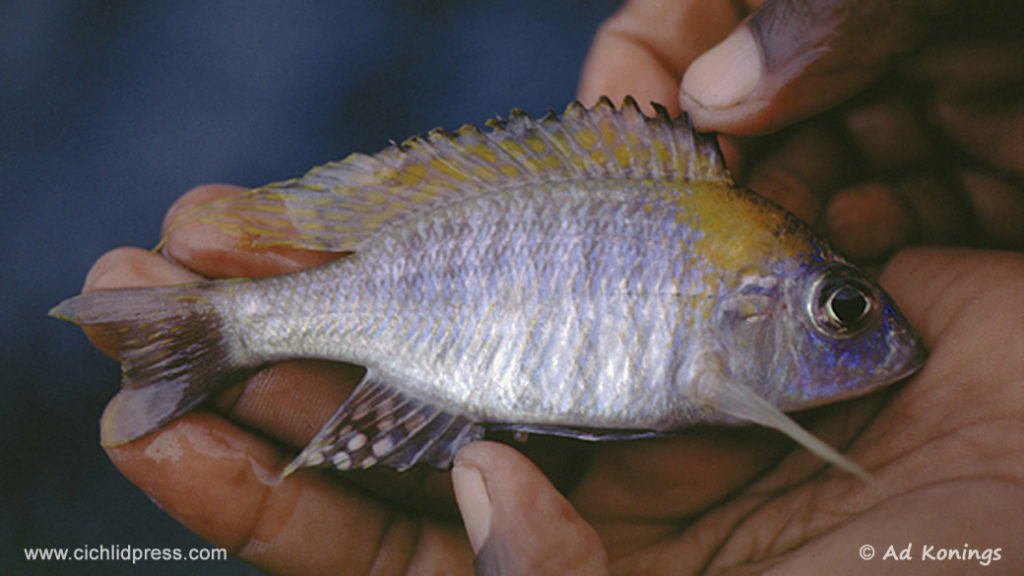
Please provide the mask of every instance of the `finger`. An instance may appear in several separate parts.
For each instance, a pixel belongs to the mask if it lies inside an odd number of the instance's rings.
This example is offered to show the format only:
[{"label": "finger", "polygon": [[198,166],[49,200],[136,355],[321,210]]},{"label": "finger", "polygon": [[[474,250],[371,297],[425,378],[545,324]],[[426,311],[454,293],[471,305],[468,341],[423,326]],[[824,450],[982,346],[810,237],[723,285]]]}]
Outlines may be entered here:
[{"label": "finger", "polygon": [[1024,220],[1024,189],[1005,178],[987,173],[965,170],[958,173],[958,179],[967,196],[979,228],[990,245],[994,247],[1024,250],[1024,228],[1021,224]]},{"label": "finger", "polygon": [[818,222],[825,199],[835,186],[851,172],[852,166],[846,159],[851,156],[833,127],[824,122],[809,122],[779,140],[777,145],[768,147],[771,151],[750,168],[750,173],[744,184],[761,195],[775,202],[811,224]]},{"label": "finger", "polygon": [[[996,335],[1000,338],[1008,338],[1024,324],[1021,308],[1006,305],[1016,300],[1024,288],[1024,255],[1008,252],[990,252],[962,249],[919,248],[902,251],[894,255],[883,271],[881,281],[929,347],[934,348],[949,331],[957,328],[980,334]],[[949,343],[958,346],[974,343],[965,337]]]},{"label": "finger", "polygon": [[[202,278],[185,268],[166,259],[157,254],[134,247],[122,247],[110,251],[100,257],[87,274],[82,292],[128,288],[140,288],[198,281]],[[97,348],[109,356],[117,359],[119,346],[115,336],[95,327],[87,327],[82,329]]]},{"label": "finger", "polygon": [[657,0],[631,0],[599,29],[583,67],[577,96],[585,105],[593,104],[600,96],[608,96],[616,103],[631,94],[646,112],[651,113],[650,101],[666,106],[672,114],[678,113],[678,86],[682,73],[695,57],[725,36],[739,20],[732,1],[707,2],[696,0],[665,2]]},{"label": "finger", "polygon": [[463,447],[456,456],[452,477],[455,492],[471,544],[476,554],[475,564],[479,575],[526,574],[539,575],[600,574],[608,572],[606,555],[596,533],[576,512],[572,506],[531,462],[512,448],[491,442],[479,442]]},{"label": "finger", "polygon": [[880,262],[895,249],[909,243],[915,239],[915,222],[907,204],[898,197],[887,184],[877,181],[871,181],[850,186],[838,192],[830,199],[825,214],[826,227],[831,244],[846,257],[858,262]]},{"label": "finger", "polygon": [[640,522],[650,523],[652,530],[671,532],[677,529],[675,521],[680,518],[695,517],[735,490],[763,472],[791,446],[785,438],[762,429],[750,427],[735,429],[729,428],[683,434],[678,437],[656,440],[609,444],[596,451],[585,476],[570,494],[576,509],[590,521],[600,525],[600,531],[611,551],[614,542],[616,526],[627,526],[629,530],[635,530]]},{"label": "finger", "polygon": [[881,97],[861,100],[843,113],[846,128],[856,148],[857,153],[869,168],[885,171],[895,171],[924,161],[934,154],[934,146],[929,140],[920,120],[919,115],[904,98],[891,94],[887,94]]},{"label": "finger", "polygon": [[758,10],[722,42],[693,62],[684,76],[680,93],[680,104],[690,111],[695,124],[702,129],[741,134],[754,134],[768,132],[834,106],[880,76],[887,68],[893,56],[905,52],[917,44],[922,37],[923,26],[913,13],[915,4],[882,0],[834,0],[829,2],[809,3],[798,0],[766,0]]},{"label": "finger", "polygon": [[164,239],[161,251],[175,261],[198,273],[210,278],[245,277],[261,277],[289,272],[329,262],[339,257],[339,254],[280,247],[266,247],[254,248],[213,224],[196,220],[178,220],[182,215],[214,200],[247,192],[245,188],[217,184],[197,187],[181,197],[169,210],[164,222]]},{"label": "finger", "polygon": [[446,526],[403,515],[346,488],[322,474],[302,470],[284,480],[278,478],[283,456],[272,446],[211,414],[194,411],[157,433],[128,445],[107,450],[112,460],[124,474],[172,516],[215,546],[223,547],[241,559],[273,573],[306,574],[334,573],[369,574],[373,570],[404,572],[412,570],[468,572],[471,554],[456,525]]},{"label": "finger", "polygon": [[[1024,39],[1020,35],[1020,26],[1024,13],[1010,2],[988,5],[967,5],[975,10],[970,10],[969,21],[946,31],[952,33],[947,41],[930,45],[916,55],[908,59],[901,69],[911,77],[939,92],[955,94],[976,93],[1017,85],[1024,74],[1024,62],[1019,56],[1024,50]],[[1012,14],[1001,14],[1000,8],[1009,9]]]},{"label": "finger", "polygon": [[1001,98],[993,94],[989,94],[984,97],[947,96],[938,98],[934,108],[937,122],[953,140],[973,157],[987,165],[1001,169],[1019,178],[1024,178],[1024,94],[1005,95]]},{"label": "finger", "polygon": [[[880,279],[931,352],[922,372],[908,382],[875,421],[874,431],[879,453],[889,452],[888,461],[899,462],[908,473],[904,479],[911,482],[919,478],[938,478],[1009,477],[1008,473],[1020,474],[1016,459],[1006,457],[1016,449],[1005,441],[1015,435],[1004,427],[1014,427],[1024,406],[1024,395],[1017,384],[1024,369],[1024,357],[1015,349],[1024,323],[1024,311],[1007,303],[1016,301],[1024,290],[1024,254],[973,250],[924,248],[902,251],[893,256]],[[944,460],[946,465],[933,465]]]},{"label": "finger", "polygon": [[826,222],[833,244],[849,257],[863,261],[879,261],[900,246],[915,242],[962,244],[979,241],[970,234],[974,230],[975,218],[967,199],[950,183],[925,175],[885,181],[869,181],[846,188],[833,196],[826,210]]}]

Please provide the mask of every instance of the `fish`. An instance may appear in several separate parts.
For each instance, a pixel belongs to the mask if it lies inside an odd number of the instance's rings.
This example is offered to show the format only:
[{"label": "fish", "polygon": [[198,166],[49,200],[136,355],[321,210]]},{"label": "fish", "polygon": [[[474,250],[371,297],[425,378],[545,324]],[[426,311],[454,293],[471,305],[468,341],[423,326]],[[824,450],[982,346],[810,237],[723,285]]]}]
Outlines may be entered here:
[{"label": "fish", "polygon": [[445,470],[460,447],[494,431],[547,434],[597,442],[667,436],[696,425],[758,425],[778,430],[822,459],[870,482],[867,471],[797,424],[788,413],[852,398],[906,378],[922,367],[928,352],[908,322],[877,282],[829,247],[826,241],[793,214],[734,182],[713,134],[698,133],[685,113],[672,117],[659,105],[650,117],[629,97],[618,107],[604,97],[589,109],[575,101],[561,113],[535,118],[517,110],[487,122],[488,131],[467,125],[453,132],[437,129],[370,155],[354,154],[291,179],[211,202],[181,215],[169,228],[196,222],[214,225],[249,246],[298,248],[343,254],[329,264],[264,279],[234,279],[149,288],[95,291],[68,299],[52,309],[51,315],[116,337],[124,382],[101,416],[101,444],[123,445],[160,429],[256,370],[285,359],[322,359],[361,365],[366,374],[344,403],[283,472],[316,466],[347,470],[383,465],[402,471],[421,464]]}]

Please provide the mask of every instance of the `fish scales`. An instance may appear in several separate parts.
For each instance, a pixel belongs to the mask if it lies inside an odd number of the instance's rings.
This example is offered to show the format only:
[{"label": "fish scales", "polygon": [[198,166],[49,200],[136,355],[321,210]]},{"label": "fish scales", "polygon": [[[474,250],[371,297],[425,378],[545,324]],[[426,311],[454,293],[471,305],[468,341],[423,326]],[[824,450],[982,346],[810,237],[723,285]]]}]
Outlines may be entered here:
[{"label": "fish scales", "polygon": [[419,463],[448,467],[457,449],[492,429],[527,430],[593,440],[609,440],[667,434],[695,423],[755,423],[778,429],[823,458],[865,478],[863,470],[798,426],[784,413],[860,394],[905,377],[924,362],[923,346],[884,292],[792,215],[732,182],[713,139],[695,133],[685,118],[647,117],[628,98],[618,111],[606,99],[590,110],[573,103],[563,114],[535,120],[517,111],[485,133],[471,127],[411,139],[373,156],[355,155],[293,179],[209,204],[184,215],[169,230],[189,221],[214,225],[252,246],[285,246],[350,253],[329,265],[273,278],[130,291],[130,295],[91,293],[64,302],[53,314],[121,334],[125,386],[103,413],[103,443],[120,444],[157,430],[259,365],[290,358],[320,358],[364,365],[365,380],[286,470],[326,464],[343,470],[385,464],[402,470]]},{"label": "fish scales", "polygon": [[[578,425],[639,428],[651,424],[650,418],[632,420],[633,407],[665,406],[659,412],[677,424],[685,422],[681,413],[667,410],[671,389],[654,384],[673,380],[673,346],[699,340],[699,330],[687,330],[702,305],[680,306],[680,293],[699,299],[703,280],[699,266],[685,265],[691,253],[672,205],[652,219],[640,191],[618,187],[601,190],[559,185],[479,198],[450,208],[459,214],[432,214],[429,222],[382,230],[369,247],[316,280],[316,299],[273,282],[247,284],[244,304],[233,315],[233,324],[267,326],[268,316],[277,322],[272,329],[248,330],[244,347],[257,357],[340,356],[354,362],[394,372],[400,381],[412,383],[406,391],[463,409],[488,421],[550,424],[574,406]],[[323,308],[333,309],[336,315],[324,326]],[[689,268],[693,278],[674,273],[674,268]],[[285,317],[275,312],[282,305],[295,312]],[[410,359],[393,368],[394,358]]]}]

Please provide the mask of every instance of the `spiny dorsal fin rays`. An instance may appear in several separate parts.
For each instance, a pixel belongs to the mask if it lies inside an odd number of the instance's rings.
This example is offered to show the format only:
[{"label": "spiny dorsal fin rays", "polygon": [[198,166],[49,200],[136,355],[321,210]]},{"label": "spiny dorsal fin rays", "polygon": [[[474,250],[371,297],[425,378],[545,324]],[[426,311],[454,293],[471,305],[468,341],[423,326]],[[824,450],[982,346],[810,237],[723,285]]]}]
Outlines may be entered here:
[{"label": "spiny dorsal fin rays", "polygon": [[183,223],[198,222],[214,225],[254,247],[280,246],[338,252],[355,251],[359,243],[387,222],[432,209],[456,199],[537,183],[598,180],[731,181],[714,138],[697,135],[685,114],[672,121],[660,105],[654,118],[645,117],[632,98],[627,97],[618,111],[606,97],[589,110],[573,101],[561,116],[550,113],[538,121],[514,109],[507,120],[491,120],[487,125],[493,130],[485,133],[467,125],[452,133],[439,129],[392,146],[373,156],[359,154],[315,168],[301,178],[271,184],[238,196],[218,200],[184,213],[168,229],[168,234]]}]

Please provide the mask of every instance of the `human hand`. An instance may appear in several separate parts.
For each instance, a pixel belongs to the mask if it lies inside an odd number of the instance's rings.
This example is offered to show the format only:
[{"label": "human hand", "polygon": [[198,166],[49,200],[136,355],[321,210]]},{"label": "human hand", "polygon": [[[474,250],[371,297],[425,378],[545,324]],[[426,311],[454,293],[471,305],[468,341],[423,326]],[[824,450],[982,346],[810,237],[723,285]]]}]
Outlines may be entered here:
[{"label": "human hand", "polygon": [[630,93],[640,102],[659,101],[674,113],[686,108],[699,130],[719,131],[730,169],[743,184],[786,207],[824,232],[838,249],[861,263],[880,263],[898,246],[923,242],[1024,249],[1024,87],[1024,41],[1019,34],[1024,18],[1018,2],[995,0],[985,2],[874,0],[835,0],[824,2],[777,0],[737,2],[631,0],[603,26],[596,37],[580,81],[579,98],[589,104],[605,93],[615,101]]}]

